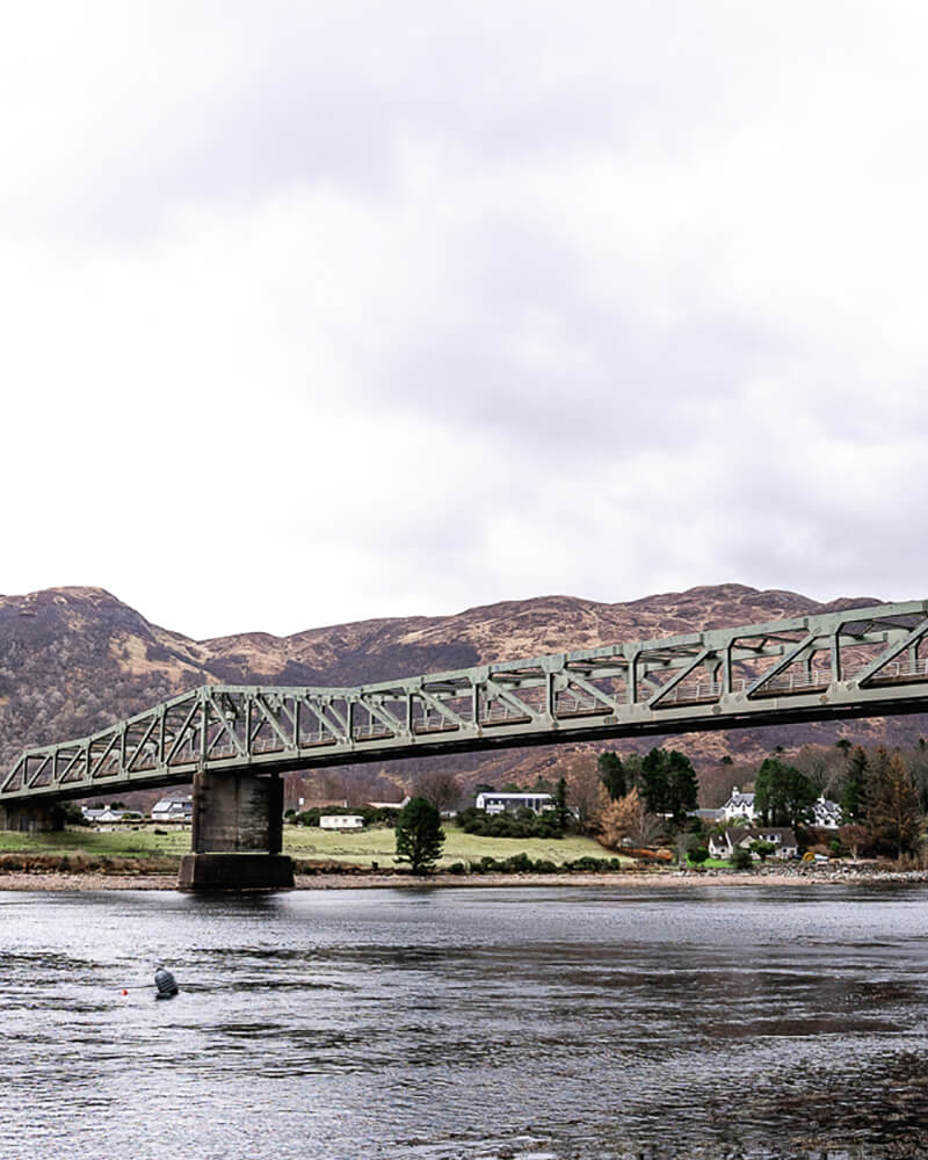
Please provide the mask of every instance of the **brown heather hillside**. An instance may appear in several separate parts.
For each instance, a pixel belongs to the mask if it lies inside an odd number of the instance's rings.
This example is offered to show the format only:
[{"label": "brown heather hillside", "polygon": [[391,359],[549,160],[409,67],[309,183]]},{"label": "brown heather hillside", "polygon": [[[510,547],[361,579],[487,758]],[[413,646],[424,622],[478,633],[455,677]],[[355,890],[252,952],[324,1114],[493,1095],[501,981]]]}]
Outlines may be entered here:
[{"label": "brown heather hillside", "polygon": [[[206,682],[346,685],[636,639],[646,639],[712,627],[731,626],[880,602],[878,598],[862,597],[821,604],[797,593],[726,584],[609,605],[562,595],[500,603],[442,617],[391,618],[311,629],[283,638],[258,631],[198,642],[154,625],[101,588],[60,588],[19,596],[0,596],[0,770],[8,767],[23,747],[84,735],[178,693]],[[727,753],[737,760],[756,759],[778,743],[789,749],[807,743],[831,744],[838,735],[869,742],[882,737],[899,744],[928,732],[928,721],[920,717],[685,736],[673,741],[699,764],[716,763]],[[548,776],[590,747],[563,747],[393,765],[386,772],[391,782],[403,784],[420,768],[451,768],[468,781],[533,780],[538,773]],[[350,769],[337,775],[346,785],[353,775]]]}]

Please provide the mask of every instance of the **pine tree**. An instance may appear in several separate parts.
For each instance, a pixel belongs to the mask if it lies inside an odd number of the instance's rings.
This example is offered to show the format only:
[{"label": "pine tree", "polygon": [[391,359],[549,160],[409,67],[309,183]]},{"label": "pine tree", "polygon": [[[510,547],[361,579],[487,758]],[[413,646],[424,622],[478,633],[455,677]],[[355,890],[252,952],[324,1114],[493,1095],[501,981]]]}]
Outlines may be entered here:
[{"label": "pine tree", "polygon": [[676,825],[681,825],[688,811],[696,808],[698,797],[698,783],[695,772],[688,758],[680,752],[673,750],[668,753],[662,749],[653,748],[642,761],[642,791],[648,811],[655,814],[669,815]]},{"label": "pine tree", "polygon": [[566,779],[562,776],[559,780],[556,787],[554,795],[554,813],[557,826],[562,830],[566,829],[570,821],[570,812],[567,803],[567,786]]},{"label": "pine tree", "polygon": [[644,758],[641,765],[641,788],[647,811],[656,814],[667,813],[668,784],[666,755],[662,749],[652,748]]},{"label": "pine tree", "polygon": [[698,802],[698,782],[695,771],[689,759],[683,754],[675,750],[671,750],[668,759],[668,811],[677,825],[682,825],[688,812],[696,809]]},{"label": "pine tree", "polygon": [[422,797],[413,797],[400,812],[397,819],[395,841],[396,861],[409,863],[412,874],[425,874],[432,870],[440,857],[445,838],[439,812],[428,800]]},{"label": "pine tree", "polygon": [[765,824],[794,826],[812,819],[812,807],[818,796],[813,784],[800,770],[781,761],[776,757],[764,759],[755,781],[755,811],[762,816]]},{"label": "pine tree", "polygon": [[601,782],[605,787],[611,799],[615,801],[625,796],[628,787],[624,767],[621,759],[615,752],[602,752],[597,759],[597,767]]},{"label": "pine tree", "polygon": [[868,765],[867,756],[862,747],[856,746],[850,754],[840,803],[844,820],[848,822],[855,822],[862,819],[865,813],[867,774]]}]

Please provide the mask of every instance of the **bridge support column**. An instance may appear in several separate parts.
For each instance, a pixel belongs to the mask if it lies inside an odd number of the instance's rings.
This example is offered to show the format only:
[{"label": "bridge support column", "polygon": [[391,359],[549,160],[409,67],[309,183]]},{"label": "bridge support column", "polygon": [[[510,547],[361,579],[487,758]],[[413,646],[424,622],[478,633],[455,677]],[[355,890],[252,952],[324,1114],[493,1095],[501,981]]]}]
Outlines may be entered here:
[{"label": "bridge support column", "polygon": [[282,833],[283,786],[278,774],[258,776],[252,773],[211,771],[195,774],[193,786],[193,816],[191,853],[183,857],[178,883],[178,889],[194,891],[291,888],[294,884],[291,858],[281,855]]},{"label": "bridge support column", "polygon": [[0,807],[0,830],[8,830],[22,832],[43,832],[60,831],[64,829],[64,811],[57,805],[26,803],[19,804],[12,803]]}]

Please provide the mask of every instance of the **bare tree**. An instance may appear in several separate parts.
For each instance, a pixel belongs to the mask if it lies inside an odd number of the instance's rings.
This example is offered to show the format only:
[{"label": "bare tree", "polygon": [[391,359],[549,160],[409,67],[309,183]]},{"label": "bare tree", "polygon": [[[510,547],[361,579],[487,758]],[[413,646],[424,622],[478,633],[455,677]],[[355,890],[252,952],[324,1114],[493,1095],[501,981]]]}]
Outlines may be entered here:
[{"label": "bare tree", "polygon": [[460,785],[454,774],[443,770],[431,770],[419,774],[414,781],[412,796],[424,798],[441,812],[457,809],[461,802],[462,793]]},{"label": "bare tree", "polygon": [[573,759],[565,766],[564,773],[569,789],[569,800],[581,829],[585,830],[595,825],[601,806],[600,788],[601,784],[595,756],[591,754],[583,754]]}]

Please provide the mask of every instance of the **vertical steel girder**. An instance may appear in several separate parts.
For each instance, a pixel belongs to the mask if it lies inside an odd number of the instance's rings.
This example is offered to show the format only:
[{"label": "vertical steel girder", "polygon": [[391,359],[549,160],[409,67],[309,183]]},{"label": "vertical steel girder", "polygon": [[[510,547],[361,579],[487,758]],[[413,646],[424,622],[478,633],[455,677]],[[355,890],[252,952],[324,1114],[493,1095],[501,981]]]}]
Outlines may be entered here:
[{"label": "vertical steel girder", "polygon": [[104,787],[130,788],[188,782],[197,770],[249,769],[268,772],[457,751],[612,737],[695,731],[792,721],[928,711],[928,601],[916,601],[571,652],[350,688],[203,686],[85,738],[27,750],[0,782],[0,799],[80,797]]}]

